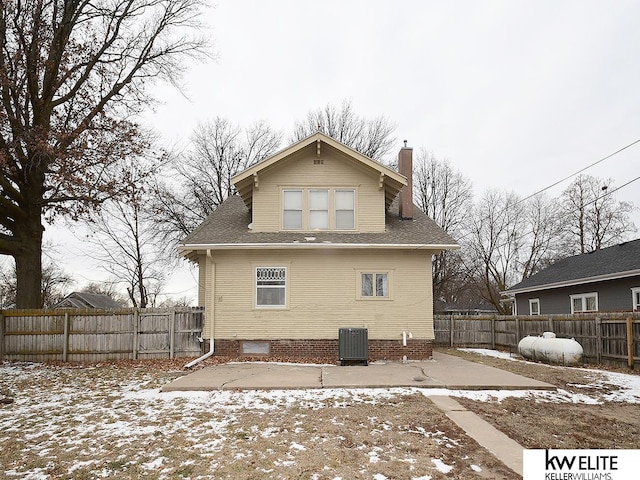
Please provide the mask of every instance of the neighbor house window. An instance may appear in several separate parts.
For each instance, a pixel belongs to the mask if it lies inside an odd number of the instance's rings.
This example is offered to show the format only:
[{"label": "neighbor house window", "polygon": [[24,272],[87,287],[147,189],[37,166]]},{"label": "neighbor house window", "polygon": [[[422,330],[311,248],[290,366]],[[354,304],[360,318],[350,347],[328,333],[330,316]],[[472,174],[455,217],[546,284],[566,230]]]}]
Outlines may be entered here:
[{"label": "neighbor house window", "polygon": [[387,273],[361,273],[361,297],[376,297],[389,298],[389,282]]},{"label": "neighbor house window", "polygon": [[539,299],[535,298],[537,299],[529,299],[530,315],[540,315],[540,303]]},{"label": "neighbor house window", "polygon": [[287,267],[256,267],[256,307],[286,307],[286,285]]},{"label": "neighbor house window", "polygon": [[336,230],[351,230],[355,229],[355,190],[335,190],[335,214]]},{"label": "neighbor house window", "polygon": [[598,293],[588,293],[586,294],[578,294],[570,296],[571,302],[571,313],[594,312],[598,310]]},{"label": "neighbor house window", "polygon": [[640,311],[640,287],[635,287],[637,288],[632,288],[633,308],[634,311]]},{"label": "neighbor house window", "polygon": [[313,189],[309,191],[308,201],[309,203],[309,229],[329,229],[329,191],[325,189]]},{"label": "neighbor house window", "polygon": [[288,230],[302,229],[303,215],[303,194],[302,190],[283,190],[283,229]]}]

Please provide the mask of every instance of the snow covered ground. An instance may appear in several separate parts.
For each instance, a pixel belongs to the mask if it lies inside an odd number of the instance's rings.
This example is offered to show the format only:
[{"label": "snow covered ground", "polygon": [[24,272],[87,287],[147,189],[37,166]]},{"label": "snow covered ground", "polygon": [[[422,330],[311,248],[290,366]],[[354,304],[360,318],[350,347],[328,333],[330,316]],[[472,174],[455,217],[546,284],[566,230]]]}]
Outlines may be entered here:
[{"label": "snow covered ground", "polygon": [[[6,362],[0,365],[0,394],[10,395],[15,402],[0,406],[0,477],[11,479],[94,478],[217,478],[217,471],[224,478],[246,475],[246,466],[268,478],[286,478],[299,475],[303,478],[347,478],[342,462],[348,462],[361,478],[386,479],[401,471],[408,472],[405,478],[426,479],[444,478],[453,470],[456,475],[479,473],[486,467],[473,459],[455,462],[451,458],[464,458],[462,440],[451,436],[425,419],[417,420],[397,414],[397,405],[403,401],[403,412],[411,409],[416,398],[433,395],[447,395],[484,401],[516,396],[547,402],[598,403],[609,401],[640,403],[640,376],[593,370],[593,384],[584,385],[586,394],[565,391],[467,391],[417,388],[185,392],[160,393],[159,387],[170,380],[152,370],[134,369],[124,371],[116,366],[75,367]],[[333,441],[350,447],[334,455],[328,448]],[[472,350],[478,354],[511,357],[491,350]],[[414,417],[429,411],[426,403],[417,405]],[[607,385],[606,394],[593,393],[603,384]],[[318,454],[327,463],[318,469]]]}]

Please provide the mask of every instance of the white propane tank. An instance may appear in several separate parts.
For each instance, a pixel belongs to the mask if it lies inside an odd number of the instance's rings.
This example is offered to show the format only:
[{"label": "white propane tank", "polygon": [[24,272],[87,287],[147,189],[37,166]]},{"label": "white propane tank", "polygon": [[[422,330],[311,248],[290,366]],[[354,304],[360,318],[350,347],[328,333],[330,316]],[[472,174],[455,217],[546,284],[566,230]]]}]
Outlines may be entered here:
[{"label": "white propane tank", "polygon": [[582,360],[583,350],[582,346],[572,338],[557,338],[553,332],[545,332],[540,336],[528,336],[523,338],[518,345],[518,351],[521,356],[528,359],[549,363],[565,365],[576,365],[581,364]]}]

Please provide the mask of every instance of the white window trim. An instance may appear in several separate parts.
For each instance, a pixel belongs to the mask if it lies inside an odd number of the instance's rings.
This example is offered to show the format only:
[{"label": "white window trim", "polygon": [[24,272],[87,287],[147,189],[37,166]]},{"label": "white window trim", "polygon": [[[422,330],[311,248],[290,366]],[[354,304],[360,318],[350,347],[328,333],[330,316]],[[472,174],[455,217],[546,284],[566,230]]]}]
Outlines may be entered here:
[{"label": "white window trim", "polygon": [[[532,298],[534,299],[529,299],[529,314],[532,315],[540,315],[540,302],[539,298]],[[533,313],[533,305],[537,303],[537,313]]]},{"label": "white window trim", "polygon": [[[333,187],[311,186],[300,187],[292,186],[281,187],[280,223],[282,231],[312,232],[319,231],[326,231],[349,232],[357,231],[358,227],[358,189],[355,187]],[[323,190],[328,192],[328,228],[309,228],[311,210],[309,199],[310,191]],[[285,228],[285,213],[284,204],[285,192],[301,192],[302,198],[302,207],[301,211],[302,217],[302,224],[301,228]],[[344,192],[352,192],[353,196],[353,228],[337,228],[337,213],[335,196],[337,191]]]},{"label": "white window trim", "polygon": [[[570,295],[571,314],[580,313],[588,313],[595,312],[599,311],[599,300],[597,292],[591,292],[587,293]],[[595,296],[595,310],[581,310],[577,312],[574,309],[574,299],[578,299],[578,298],[582,299],[583,307],[586,307],[586,298]]]},{"label": "white window trim", "polygon": [[[356,296],[357,300],[372,301],[388,301],[393,300],[393,270],[377,269],[363,269],[356,271]],[[362,274],[371,274],[375,275],[380,274],[387,274],[387,296],[366,296],[362,295]],[[375,284],[374,289],[375,291]]]},{"label": "white window trim", "polygon": [[633,310],[636,311],[640,311],[640,301],[638,301],[638,297],[640,294],[640,287],[633,287],[635,288],[631,288],[632,294],[632,300]]},{"label": "white window trim", "polygon": [[[279,310],[288,309],[289,299],[289,269],[288,265],[253,265],[253,276],[254,298],[254,308],[262,310]],[[284,305],[258,305],[258,293],[257,272],[259,268],[285,268],[284,300]]]}]

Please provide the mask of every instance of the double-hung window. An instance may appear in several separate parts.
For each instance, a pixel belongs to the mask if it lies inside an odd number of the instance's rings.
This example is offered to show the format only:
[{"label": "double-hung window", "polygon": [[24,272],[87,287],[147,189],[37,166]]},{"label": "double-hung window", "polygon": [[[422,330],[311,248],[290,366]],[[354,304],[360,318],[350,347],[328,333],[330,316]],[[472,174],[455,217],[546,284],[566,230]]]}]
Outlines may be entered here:
[{"label": "double-hung window", "polygon": [[366,298],[372,298],[376,297],[381,298],[389,298],[389,282],[388,273],[361,273],[361,297]]},{"label": "double-hung window", "polygon": [[633,310],[636,311],[640,311],[640,287],[636,287],[631,289],[632,290],[633,306]]},{"label": "double-hung window", "polygon": [[576,313],[593,312],[598,311],[598,294],[594,292],[595,293],[578,294],[574,295],[570,295],[571,303],[571,314]]},{"label": "double-hung window", "polygon": [[326,189],[310,189],[308,198],[309,212],[309,229],[329,229],[329,191]]},{"label": "double-hung window", "polygon": [[537,298],[533,299],[529,299],[529,305],[530,315],[540,315],[540,300]]},{"label": "double-hung window", "polygon": [[347,190],[335,190],[335,225],[337,230],[351,230],[355,229],[355,191],[351,189]]},{"label": "double-hung window", "polygon": [[263,308],[269,308],[286,307],[286,287],[287,267],[256,267],[256,307]]},{"label": "double-hung window", "polygon": [[303,191],[299,189],[297,190],[283,190],[283,229],[288,230],[303,229]]},{"label": "double-hung window", "polygon": [[282,230],[356,230],[356,190],[343,188],[334,189],[326,188],[288,188],[282,190]]}]

